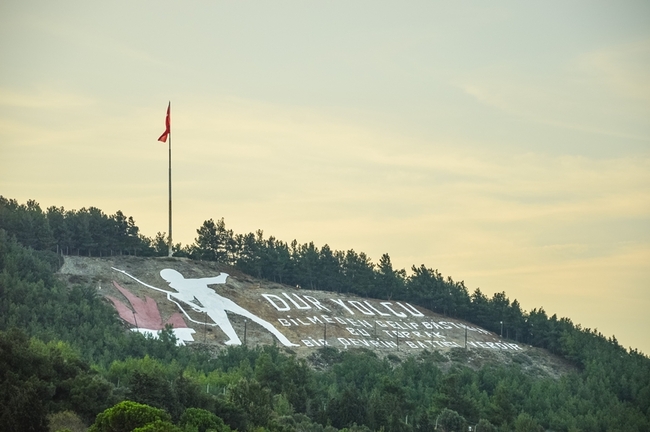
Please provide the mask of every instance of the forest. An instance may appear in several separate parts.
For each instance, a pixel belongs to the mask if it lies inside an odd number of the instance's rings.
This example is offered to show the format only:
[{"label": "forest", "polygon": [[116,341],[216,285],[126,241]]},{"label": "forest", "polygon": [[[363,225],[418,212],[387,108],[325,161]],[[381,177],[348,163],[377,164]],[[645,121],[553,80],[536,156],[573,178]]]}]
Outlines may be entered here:
[{"label": "forest", "polygon": [[462,365],[466,350],[454,349],[454,362],[434,351],[403,360],[393,356],[382,358],[370,351],[322,348],[306,360],[275,347],[233,347],[215,352],[199,344],[179,348],[171,331],[163,332],[159,340],[128,331],[108,304],[89,286],[65,286],[55,275],[65,255],[104,256],[116,255],[167,256],[164,232],[150,238],[141,234],[133,218],[118,212],[110,216],[93,207],[75,211],[53,206],[43,211],[35,200],[22,204],[0,196],[0,423],[6,431],[48,430],[137,431],[427,431],[431,430],[528,431],[650,431],[650,358],[634,349],[625,349],[614,339],[555,315],[549,316],[543,308],[525,311],[502,291],[490,297],[423,265],[395,270],[387,253],[376,264],[363,252],[333,250],[327,245],[286,243],[262,232],[236,234],[226,228],[224,220],[206,220],[198,229],[193,245],[174,245],[174,255],[223,263],[257,278],[326,291],[349,293],[371,298],[408,301],[444,315],[461,318],[516,341],[543,348],[572,364],[575,371],[556,378],[526,375],[522,367],[493,364],[475,370]]}]

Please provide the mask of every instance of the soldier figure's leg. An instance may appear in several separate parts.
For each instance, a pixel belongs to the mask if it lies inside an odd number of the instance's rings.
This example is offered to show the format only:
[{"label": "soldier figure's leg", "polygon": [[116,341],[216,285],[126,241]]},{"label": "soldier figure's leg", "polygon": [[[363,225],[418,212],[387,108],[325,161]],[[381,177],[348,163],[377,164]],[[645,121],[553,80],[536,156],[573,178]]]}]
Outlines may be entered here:
[{"label": "soldier figure's leg", "polygon": [[228,316],[224,310],[214,310],[214,309],[207,312],[210,317],[221,329],[229,338],[225,343],[227,345],[241,345],[241,341],[237,335],[229,320]]}]

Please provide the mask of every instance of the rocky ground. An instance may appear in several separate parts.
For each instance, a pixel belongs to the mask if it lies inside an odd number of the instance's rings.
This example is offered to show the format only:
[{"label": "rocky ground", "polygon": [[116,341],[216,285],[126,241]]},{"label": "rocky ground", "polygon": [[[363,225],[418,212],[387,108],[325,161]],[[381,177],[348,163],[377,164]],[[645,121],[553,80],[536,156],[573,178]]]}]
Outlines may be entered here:
[{"label": "rocky ground", "polygon": [[[143,300],[148,296],[156,302],[163,322],[179,311],[179,306],[168,300],[167,295],[151,287],[175,292],[160,275],[160,271],[167,268],[177,270],[187,279],[214,277],[223,272],[230,274],[225,284],[209,285],[220,296],[229,299],[256,316],[272,325],[297,346],[283,347],[287,351],[318,363],[318,350],[327,340],[327,345],[339,349],[369,349],[394,361],[400,361],[409,356],[431,355],[445,368],[460,363],[476,369],[487,364],[502,365],[516,363],[529,374],[558,377],[573,367],[543,350],[501,338],[496,334],[481,329],[467,322],[442,316],[422,308],[374,299],[365,299],[340,293],[312,291],[256,279],[231,268],[212,262],[193,261],[185,258],[146,258],[127,256],[97,258],[66,256],[58,276],[68,284],[90,285],[96,288],[99,295],[113,297],[130,306],[129,301],[113,286],[115,282]],[[181,304],[187,314],[185,323],[195,330],[193,344],[205,346],[216,351],[225,347],[226,335],[205,313],[193,309],[191,305]],[[228,319],[240,339],[250,346],[265,344],[282,344],[264,327],[238,314],[228,313]],[[150,287],[148,287],[115,269],[122,270]]]}]

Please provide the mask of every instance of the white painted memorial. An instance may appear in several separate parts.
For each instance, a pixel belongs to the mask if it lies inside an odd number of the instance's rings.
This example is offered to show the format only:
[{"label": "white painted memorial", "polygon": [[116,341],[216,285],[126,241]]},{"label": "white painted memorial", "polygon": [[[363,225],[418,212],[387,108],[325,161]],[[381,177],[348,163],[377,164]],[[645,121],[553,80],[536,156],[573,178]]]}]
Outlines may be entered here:
[{"label": "white painted memorial", "polygon": [[[218,327],[226,336],[225,345],[238,345],[242,343],[229,318],[228,313],[239,315],[257,324],[270,333],[284,346],[311,348],[330,346],[341,348],[360,347],[376,350],[410,350],[462,348],[518,351],[522,349],[518,344],[500,340],[496,335],[478,327],[470,326],[451,319],[440,320],[426,310],[421,310],[407,302],[355,299],[324,292],[267,292],[257,289],[247,289],[248,295],[259,296],[254,306],[256,314],[217,292],[214,288],[224,285],[229,275],[225,273],[205,278],[186,278],[179,272],[173,269],[163,269],[159,274],[172,290],[158,288],[143,282],[125,271],[112,268],[150,289],[165,293],[168,300],[175,303],[186,319],[198,325]],[[212,322],[194,320],[187,311],[204,313]],[[290,338],[297,340],[298,344],[291,342]]]},{"label": "white painted memorial", "polygon": [[160,274],[176,292],[169,291],[154,287],[143,282],[124,271],[116,269],[145,286],[167,294],[167,298],[177,304],[180,309],[189,320],[198,324],[203,324],[192,319],[184,307],[189,307],[198,312],[206,313],[212,320],[214,326],[218,326],[228,337],[225,345],[241,345],[241,341],[229,320],[226,311],[240,315],[258,324],[270,332],[285,346],[300,346],[291,342],[279,331],[273,325],[241,307],[231,300],[218,294],[215,290],[211,289],[208,285],[224,284],[229,275],[224,273],[212,278],[185,279],[182,274],[172,269],[163,269]]}]

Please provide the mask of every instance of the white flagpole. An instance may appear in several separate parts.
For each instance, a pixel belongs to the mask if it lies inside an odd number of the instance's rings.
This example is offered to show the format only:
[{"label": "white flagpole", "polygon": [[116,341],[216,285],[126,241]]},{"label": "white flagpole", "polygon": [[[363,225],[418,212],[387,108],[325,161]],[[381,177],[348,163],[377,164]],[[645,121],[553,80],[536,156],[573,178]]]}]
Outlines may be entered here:
[{"label": "white flagpole", "polygon": [[169,141],[168,145],[169,157],[169,226],[168,249],[168,256],[171,257],[173,252],[172,249],[173,245],[172,240],[172,182],[171,178],[172,173],[171,162],[171,146],[172,142],[171,123],[171,102],[169,102],[170,117],[169,119],[170,123],[169,130]]}]

